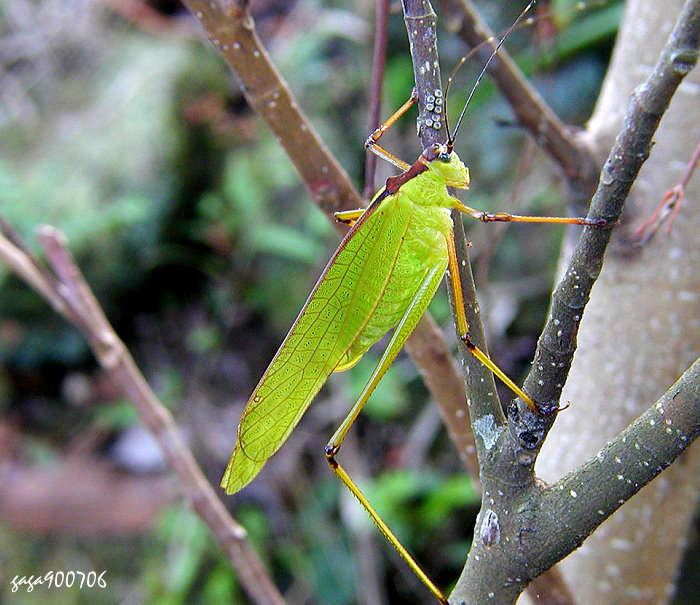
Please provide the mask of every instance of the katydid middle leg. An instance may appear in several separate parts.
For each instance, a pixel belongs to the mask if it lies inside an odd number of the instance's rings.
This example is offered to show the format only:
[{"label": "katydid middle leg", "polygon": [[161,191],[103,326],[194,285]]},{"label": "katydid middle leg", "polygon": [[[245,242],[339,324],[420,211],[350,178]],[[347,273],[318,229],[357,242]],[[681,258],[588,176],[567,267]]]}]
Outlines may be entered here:
[{"label": "katydid middle leg", "polygon": [[466,314],[464,299],[462,293],[461,281],[454,237],[454,233],[450,232],[446,237],[448,252],[448,261],[450,281],[454,303],[457,328],[460,338],[465,344],[469,351],[485,366],[505,384],[533,410],[537,411],[537,406],[534,400],[530,397],[507,376],[490,358],[487,354],[472,342]]},{"label": "katydid middle leg", "polygon": [[348,225],[353,226],[359,217],[366,209],[364,208],[357,209],[343,211],[339,211],[334,213],[334,218],[338,221]]}]

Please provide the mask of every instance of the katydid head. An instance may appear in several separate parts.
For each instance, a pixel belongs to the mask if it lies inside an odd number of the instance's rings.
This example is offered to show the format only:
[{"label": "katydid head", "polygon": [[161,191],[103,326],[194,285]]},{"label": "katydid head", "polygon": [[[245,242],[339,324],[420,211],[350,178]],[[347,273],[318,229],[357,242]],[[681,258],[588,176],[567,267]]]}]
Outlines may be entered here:
[{"label": "katydid head", "polygon": [[428,170],[435,172],[444,180],[447,186],[463,189],[467,189],[470,181],[469,170],[453,150],[449,143],[434,143],[424,150],[422,156],[425,159]]}]

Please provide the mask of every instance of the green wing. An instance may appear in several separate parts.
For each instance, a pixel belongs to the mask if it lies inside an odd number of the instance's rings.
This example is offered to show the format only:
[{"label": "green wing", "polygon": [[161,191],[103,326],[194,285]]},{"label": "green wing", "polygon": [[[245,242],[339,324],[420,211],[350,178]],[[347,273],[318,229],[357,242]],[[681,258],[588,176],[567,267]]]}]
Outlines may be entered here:
[{"label": "green wing", "polygon": [[411,205],[398,203],[399,196],[394,195],[369,208],[346,236],[327,265],[291,329],[249,400],[238,428],[238,439],[221,484],[228,494],[241,489],[255,477],[270,456],[281,446],[330,375],[338,366],[349,367],[353,361],[346,354],[371,317],[385,290],[411,218]]}]

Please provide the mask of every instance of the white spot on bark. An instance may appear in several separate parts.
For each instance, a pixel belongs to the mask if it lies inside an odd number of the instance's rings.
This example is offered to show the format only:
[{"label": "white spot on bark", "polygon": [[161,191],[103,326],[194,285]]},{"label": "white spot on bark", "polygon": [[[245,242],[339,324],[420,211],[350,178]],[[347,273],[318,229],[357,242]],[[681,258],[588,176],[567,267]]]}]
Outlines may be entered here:
[{"label": "white spot on bark", "polygon": [[497,442],[499,434],[493,415],[489,414],[476,419],[473,424],[476,434],[481,438],[486,450],[490,450]]},{"label": "white spot on bark", "polygon": [[498,516],[495,512],[490,509],[487,509],[481,523],[479,534],[482,544],[487,547],[494,546],[500,542],[501,532]]},{"label": "white spot on bark", "polygon": [[621,538],[612,538],[610,542],[611,547],[617,550],[624,551],[628,551],[634,549],[634,543],[629,540]]},{"label": "white spot on bark", "polygon": [[610,576],[614,577],[618,577],[620,574],[620,570],[618,566],[612,563],[606,566],[606,573]]}]

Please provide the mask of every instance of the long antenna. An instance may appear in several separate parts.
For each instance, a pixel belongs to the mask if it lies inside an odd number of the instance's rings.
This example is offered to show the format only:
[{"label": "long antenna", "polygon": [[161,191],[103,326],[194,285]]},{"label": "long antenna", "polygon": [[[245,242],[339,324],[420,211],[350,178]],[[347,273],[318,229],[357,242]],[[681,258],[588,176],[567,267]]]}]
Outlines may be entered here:
[{"label": "long antenna", "polygon": [[[506,31],[501,38],[483,67],[473,86],[460,114],[453,132],[449,134],[447,144],[449,148],[452,148],[456,135],[468,107],[480,82],[484,76],[490,64],[497,54],[499,50],[510,33],[517,27],[531,7],[535,4],[536,0],[531,0],[513,23]],[[445,95],[446,97],[453,76],[449,77]]]}]

